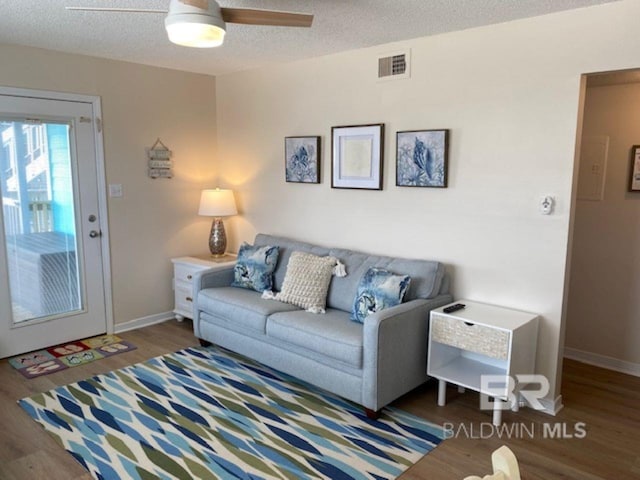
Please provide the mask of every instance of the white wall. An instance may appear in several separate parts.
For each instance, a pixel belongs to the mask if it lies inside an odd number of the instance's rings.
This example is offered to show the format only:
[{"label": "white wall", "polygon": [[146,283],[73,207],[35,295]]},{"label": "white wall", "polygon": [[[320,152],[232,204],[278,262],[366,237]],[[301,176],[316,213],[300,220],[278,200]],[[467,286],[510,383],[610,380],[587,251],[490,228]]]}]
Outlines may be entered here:
[{"label": "white wall", "polygon": [[[215,78],[206,76],[31,48],[0,45],[0,85],[93,95],[101,96],[104,125],[104,147],[107,182],[123,184],[124,197],[108,199],[112,271],[113,301],[115,323],[121,323],[173,310],[171,257],[208,251],[207,242],[210,220],[196,216],[201,188],[212,186],[216,127],[215,116]],[[172,180],[153,180],[147,177],[145,148],[150,147],[158,137],[174,152],[175,176]]]},{"label": "white wall", "polygon": [[620,85],[587,87],[583,131],[583,136],[609,136],[609,150],[603,201],[577,201],[567,324],[566,346],[579,351],[615,359],[636,365],[636,370],[640,372],[640,263],[638,248],[640,244],[640,193],[628,193],[631,146],[640,144],[640,82]]},{"label": "white wall", "polygon": [[[256,232],[271,232],[333,246],[351,247],[371,252],[442,260],[452,275],[455,296],[537,312],[542,315],[537,369],[552,379],[551,399],[559,393],[560,346],[563,341],[562,311],[581,73],[632,67],[640,65],[636,18],[640,18],[640,2],[627,1],[383,46],[218,77],[217,82],[218,160],[221,184],[236,190],[242,214],[227,222],[233,244],[252,239]],[[330,185],[330,127],[377,122],[386,123],[384,191],[331,190]],[[451,128],[449,189],[396,188],[395,183],[395,132],[399,130]],[[284,180],[283,138],[295,135],[323,135],[322,181],[320,185],[287,184]],[[412,48],[412,79],[377,83],[377,55],[400,47]],[[542,194],[553,194],[558,199],[555,214],[547,217],[538,214],[538,200]]]}]

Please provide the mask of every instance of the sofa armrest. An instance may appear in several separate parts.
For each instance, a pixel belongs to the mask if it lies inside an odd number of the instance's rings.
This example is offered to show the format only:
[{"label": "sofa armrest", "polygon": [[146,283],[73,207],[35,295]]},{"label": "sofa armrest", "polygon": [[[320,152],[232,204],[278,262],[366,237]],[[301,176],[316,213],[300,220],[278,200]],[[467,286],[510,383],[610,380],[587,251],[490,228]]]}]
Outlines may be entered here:
[{"label": "sofa armrest", "polygon": [[194,276],[193,281],[193,292],[194,310],[193,323],[194,333],[197,338],[200,338],[200,310],[198,306],[198,296],[200,291],[209,288],[227,287],[231,285],[234,277],[234,266],[222,268],[213,268],[197,272]]},{"label": "sofa armrest", "polygon": [[198,272],[194,275],[193,284],[193,288],[194,298],[201,289],[231,286],[234,277],[233,275],[234,267],[232,266],[221,268],[212,268]]},{"label": "sofa armrest", "polygon": [[453,298],[449,295],[439,295],[431,299],[416,299],[368,316],[365,320],[363,332],[363,406],[375,411],[418,386],[427,380],[427,353],[429,312],[433,309],[451,302]]}]

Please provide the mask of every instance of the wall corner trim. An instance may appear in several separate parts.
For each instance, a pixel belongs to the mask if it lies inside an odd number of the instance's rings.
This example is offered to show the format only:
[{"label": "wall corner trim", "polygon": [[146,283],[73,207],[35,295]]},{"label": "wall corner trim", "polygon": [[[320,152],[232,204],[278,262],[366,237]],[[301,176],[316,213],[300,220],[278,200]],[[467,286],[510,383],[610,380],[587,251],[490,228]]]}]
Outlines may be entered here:
[{"label": "wall corner trim", "polygon": [[540,400],[540,402],[544,407],[540,412],[548,415],[555,416],[562,410],[564,406],[562,402],[562,396],[560,395],[554,399],[545,398]]}]

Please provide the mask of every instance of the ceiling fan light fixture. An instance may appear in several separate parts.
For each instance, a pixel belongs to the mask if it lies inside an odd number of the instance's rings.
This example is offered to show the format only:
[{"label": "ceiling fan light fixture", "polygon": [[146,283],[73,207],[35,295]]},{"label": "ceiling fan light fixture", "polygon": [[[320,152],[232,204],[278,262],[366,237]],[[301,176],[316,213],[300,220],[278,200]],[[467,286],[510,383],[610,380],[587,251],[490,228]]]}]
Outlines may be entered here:
[{"label": "ceiling fan light fixture", "polygon": [[178,45],[190,47],[203,48],[217,47],[223,44],[226,29],[226,25],[221,15],[219,5],[214,0],[171,0],[168,16],[165,19],[165,26],[170,41]]},{"label": "ceiling fan light fixture", "polygon": [[166,22],[166,30],[170,41],[175,44],[188,47],[205,48],[217,47],[223,44],[225,33],[225,29],[209,23],[177,22],[170,23]]},{"label": "ceiling fan light fixture", "polygon": [[175,44],[183,46],[201,48],[217,47],[223,44],[226,31],[226,22],[247,25],[259,25],[281,27],[311,27],[313,20],[313,15],[300,13],[256,9],[238,8],[221,8],[216,0],[170,0],[168,12],[164,10],[131,8],[123,7],[64,7],[68,10],[75,11],[104,12],[168,13],[165,19],[165,27],[170,41]]}]

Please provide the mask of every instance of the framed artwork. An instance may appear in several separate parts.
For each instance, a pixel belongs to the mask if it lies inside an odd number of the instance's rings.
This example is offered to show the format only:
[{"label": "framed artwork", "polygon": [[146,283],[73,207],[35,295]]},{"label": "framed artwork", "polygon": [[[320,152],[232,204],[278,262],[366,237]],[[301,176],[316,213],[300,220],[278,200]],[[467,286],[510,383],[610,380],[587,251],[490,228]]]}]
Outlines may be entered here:
[{"label": "framed artwork", "polygon": [[447,188],[447,183],[449,130],[430,130],[398,131],[396,137],[397,152],[396,157],[396,186],[424,187],[432,187]]},{"label": "framed artwork", "polygon": [[295,137],[285,137],[285,172],[286,182],[299,183],[320,183],[320,136],[297,136]]},{"label": "framed artwork", "polygon": [[629,192],[640,192],[640,145],[633,145],[631,153],[631,165],[629,187]]},{"label": "framed artwork", "polygon": [[383,160],[384,124],[365,125],[332,127],[332,188],[382,190]]}]

